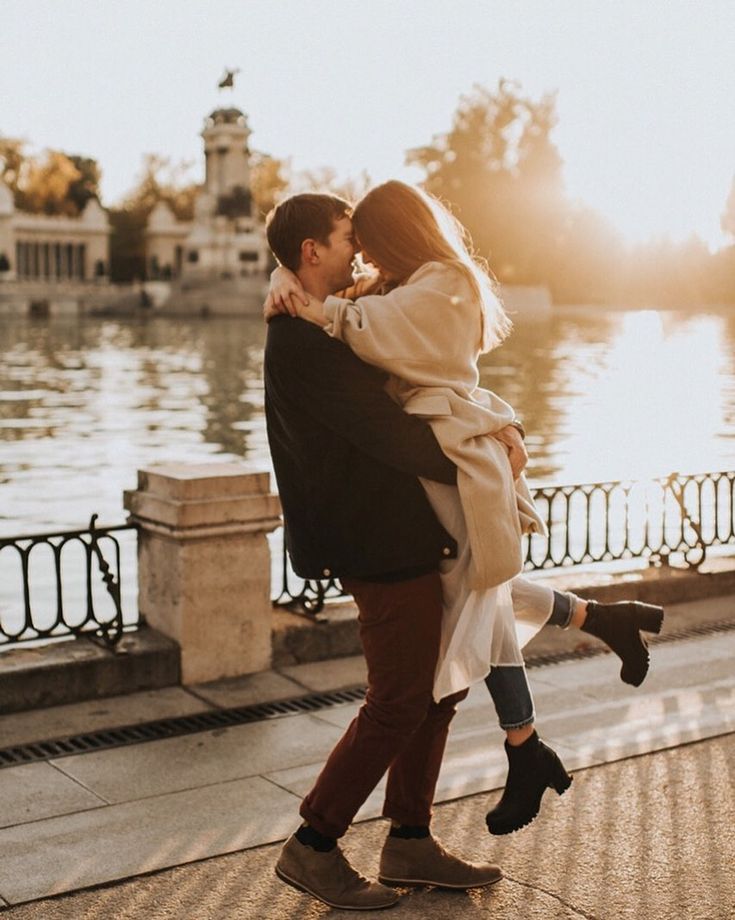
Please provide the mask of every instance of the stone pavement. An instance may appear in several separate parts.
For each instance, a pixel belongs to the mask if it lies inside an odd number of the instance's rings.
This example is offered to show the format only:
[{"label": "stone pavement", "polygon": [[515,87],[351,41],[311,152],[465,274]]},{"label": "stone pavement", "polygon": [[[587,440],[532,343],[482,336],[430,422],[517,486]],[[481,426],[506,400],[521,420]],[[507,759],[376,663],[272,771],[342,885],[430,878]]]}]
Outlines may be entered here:
[{"label": "stone pavement", "polygon": [[[389,920],[675,920],[731,920],[735,915],[735,838],[735,734],[577,772],[572,789],[563,798],[546,800],[539,819],[519,833],[502,838],[489,838],[483,826],[488,797],[482,794],[439,805],[434,820],[435,831],[449,847],[469,858],[498,860],[506,877],[492,888],[466,893],[426,889],[407,892],[395,909],[374,915]],[[280,844],[242,851],[99,888],[11,908],[2,916],[12,920],[297,920],[348,920],[358,914],[330,909],[282,884],[272,872]],[[368,821],[351,830],[344,847],[351,859],[365,872],[375,873],[385,830],[384,821]]]},{"label": "stone pavement", "polygon": [[[420,891],[405,898],[394,916],[560,918],[734,918],[735,803],[734,799],[735,727],[735,632],[727,631],[655,646],[651,675],[638,691],[619,682],[617,658],[605,656],[532,669],[540,731],[578,775],[563,799],[548,793],[540,820],[510,838],[491,840],[484,830],[485,792],[502,787],[505,771],[501,739],[483,686],[476,687],[455,720],[438,794],[437,830],[446,842],[469,857],[499,859],[510,877],[492,890],[465,895]],[[298,801],[356,708],[350,704],[307,714],[0,770],[0,894],[13,920],[35,917],[267,918],[339,916],[281,885],[271,874],[277,845],[295,827]],[[248,682],[192,691],[181,688],[0,718],[0,745],[228,705],[360,682],[363,663],[352,659],[297,667]],[[347,849],[363,869],[373,872],[385,824],[376,820],[359,826],[347,837]],[[732,597],[698,602],[712,620],[733,615]],[[379,791],[366,804],[361,819],[379,815]],[[110,883],[114,886],[39,901],[42,897]]]}]

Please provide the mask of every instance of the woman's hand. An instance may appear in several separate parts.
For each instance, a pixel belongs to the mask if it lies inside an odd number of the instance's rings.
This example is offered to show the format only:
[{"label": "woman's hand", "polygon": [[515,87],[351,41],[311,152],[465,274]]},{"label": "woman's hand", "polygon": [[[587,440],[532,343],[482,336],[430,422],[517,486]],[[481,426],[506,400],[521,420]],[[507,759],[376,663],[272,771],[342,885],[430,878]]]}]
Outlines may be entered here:
[{"label": "woman's hand", "polygon": [[492,436],[498,440],[506,447],[514,480],[518,479],[527,465],[529,457],[521,434],[515,425],[507,425]]},{"label": "woman's hand", "polygon": [[305,306],[300,300],[297,304],[297,316],[314,324],[323,327],[327,325],[329,321],[324,312],[324,303],[308,294],[304,294],[308,301]]},{"label": "woman's hand", "polygon": [[286,313],[291,316],[298,316],[298,305],[308,306],[309,299],[296,275],[288,269],[279,265],[271,274],[269,291],[264,303],[263,312],[265,320],[268,321],[276,315]]}]

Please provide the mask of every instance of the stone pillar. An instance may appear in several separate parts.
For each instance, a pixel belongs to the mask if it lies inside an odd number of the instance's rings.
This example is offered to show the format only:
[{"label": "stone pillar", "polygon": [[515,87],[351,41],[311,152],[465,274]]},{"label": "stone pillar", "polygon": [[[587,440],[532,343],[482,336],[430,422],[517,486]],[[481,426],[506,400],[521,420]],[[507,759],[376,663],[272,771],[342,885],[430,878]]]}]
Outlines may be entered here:
[{"label": "stone pillar", "polygon": [[139,610],[151,626],[176,640],[181,646],[183,684],[190,684],[265,670],[271,665],[271,562],[267,534],[281,525],[279,497],[271,492],[268,472],[255,472],[241,463],[213,463],[209,464],[167,464],[138,470],[138,490],[125,492],[124,503],[138,527]]}]

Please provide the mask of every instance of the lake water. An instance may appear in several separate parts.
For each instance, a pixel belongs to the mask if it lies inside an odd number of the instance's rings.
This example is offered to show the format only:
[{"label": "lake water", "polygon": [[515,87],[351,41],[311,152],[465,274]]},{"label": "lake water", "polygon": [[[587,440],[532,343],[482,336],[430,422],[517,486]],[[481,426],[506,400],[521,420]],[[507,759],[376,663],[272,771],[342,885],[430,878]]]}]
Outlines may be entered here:
[{"label": "lake water", "polygon": [[[246,458],[267,468],[270,464],[263,420],[262,351],[264,328],[257,319],[155,319],[143,322],[84,318],[44,321],[2,320],[0,332],[0,535],[85,525],[95,511],[103,524],[123,521],[121,490],[135,486],[137,468],[156,462]],[[570,483],[733,468],[735,461],[735,315],[646,311],[590,313],[562,311],[547,319],[520,320],[508,342],[482,360],[482,384],[509,400],[526,423],[530,455],[529,478],[534,482]]]},{"label": "lake water", "polygon": [[[263,418],[262,351],[264,328],[259,319],[150,319],[145,321],[80,318],[40,320],[2,318],[0,336],[0,536],[86,526],[93,511],[104,525],[123,522],[122,490],[136,487],[136,469],[157,462],[246,458],[263,467],[270,467]],[[482,359],[482,383],[513,404],[527,426],[531,483],[574,483],[735,468],[735,312],[577,311],[561,309],[548,318],[519,319],[512,337],[500,348]]]}]

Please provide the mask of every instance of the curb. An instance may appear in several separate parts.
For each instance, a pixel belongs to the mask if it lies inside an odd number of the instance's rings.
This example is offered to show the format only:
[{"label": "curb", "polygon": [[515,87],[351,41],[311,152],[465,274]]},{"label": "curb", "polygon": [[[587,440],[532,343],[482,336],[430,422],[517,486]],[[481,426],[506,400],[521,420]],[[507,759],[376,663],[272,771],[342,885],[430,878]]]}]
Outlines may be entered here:
[{"label": "curb", "polygon": [[156,630],[145,626],[124,636],[114,650],[101,647],[84,637],[32,648],[16,648],[2,653],[2,691],[0,695],[0,715],[10,713],[171,686],[180,682],[180,650],[177,643]]}]

